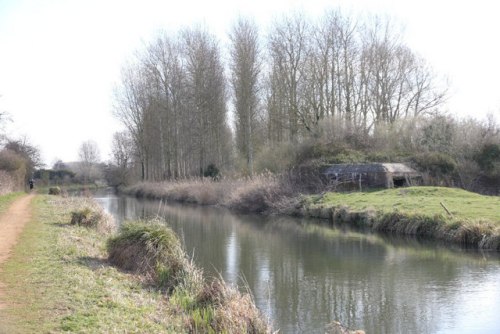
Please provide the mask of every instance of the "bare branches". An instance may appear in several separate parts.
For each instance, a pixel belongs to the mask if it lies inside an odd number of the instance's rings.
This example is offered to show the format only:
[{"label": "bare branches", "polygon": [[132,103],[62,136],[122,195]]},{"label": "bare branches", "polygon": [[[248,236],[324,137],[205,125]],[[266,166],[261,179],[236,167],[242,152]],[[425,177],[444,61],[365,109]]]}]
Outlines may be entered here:
[{"label": "bare branches", "polygon": [[[319,124],[324,120],[333,120],[335,129],[342,126],[349,138],[356,134],[365,139],[379,128],[396,123],[400,120],[435,113],[446,98],[446,91],[438,89],[435,75],[427,64],[402,41],[400,32],[389,19],[378,18],[366,20],[334,10],[326,13],[317,23],[299,13],[283,16],[272,24],[265,44],[259,42],[259,28],[252,20],[241,18],[235,22],[229,36],[229,62],[224,64],[217,39],[203,27],[185,29],[176,34],[160,34],[139,53],[135,62],[125,67],[116,97],[115,115],[123,122],[131,136],[134,148],[133,160],[140,166],[142,179],[159,180],[203,174],[204,169],[211,163],[223,169],[231,164],[233,145],[246,161],[246,171],[252,175],[254,153],[264,144],[287,141],[295,144],[326,130]],[[228,123],[228,86],[230,89],[234,110],[234,143]],[[267,135],[260,134],[261,129],[267,129]],[[226,68],[230,76],[225,78]]]},{"label": "bare branches", "polygon": [[140,165],[142,180],[160,180],[173,177],[183,177],[200,173],[211,163],[221,166],[227,162],[230,142],[226,118],[226,80],[224,76],[220,52],[216,39],[205,30],[199,28],[185,30],[174,36],[163,34],[146,46],[142,53],[138,54],[136,63],[123,70],[122,82],[116,98],[117,103],[115,114],[127,128],[133,142],[136,163]]},{"label": "bare branches", "polygon": [[230,70],[231,68],[231,85],[233,90],[233,94],[235,111],[236,141],[239,151],[246,159],[249,176],[253,174],[253,162],[255,133],[257,126],[260,100],[259,91],[259,79],[261,72],[261,53],[258,38],[258,29],[254,22],[247,19],[240,18],[234,26],[230,36],[231,42],[231,47],[230,51],[231,59]]}]

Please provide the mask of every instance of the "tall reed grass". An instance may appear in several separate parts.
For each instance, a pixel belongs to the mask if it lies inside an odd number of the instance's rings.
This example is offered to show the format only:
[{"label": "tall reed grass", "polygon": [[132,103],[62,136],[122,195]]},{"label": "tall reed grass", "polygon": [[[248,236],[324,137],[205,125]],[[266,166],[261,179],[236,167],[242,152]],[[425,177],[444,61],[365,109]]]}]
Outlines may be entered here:
[{"label": "tall reed grass", "polygon": [[172,181],[158,183],[146,182],[139,183],[123,190],[124,193],[130,195],[141,198],[158,199],[202,205],[215,205],[224,207],[241,212],[250,213],[275,213],[282,210],[285,203],[292,198],[298,193],[294,186],[283,177],[265,173],[251,178],[231,179],[223,179],[219,181],[214,181],[206,179],[195,179]]}]

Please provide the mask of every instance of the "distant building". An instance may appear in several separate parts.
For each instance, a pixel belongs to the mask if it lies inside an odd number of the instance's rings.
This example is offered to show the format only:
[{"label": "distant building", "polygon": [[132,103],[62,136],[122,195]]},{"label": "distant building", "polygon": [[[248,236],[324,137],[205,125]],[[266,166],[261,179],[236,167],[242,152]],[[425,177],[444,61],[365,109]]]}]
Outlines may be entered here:
[{"label": "distant building", "polygon": [[362,163],[358,164],[335,164],[328,167],[323,172],[331,185],[340,190],[362,190],[366,188],[388,188],[401,187],[421,184],[422,177],[420,173],[402,163]]}]

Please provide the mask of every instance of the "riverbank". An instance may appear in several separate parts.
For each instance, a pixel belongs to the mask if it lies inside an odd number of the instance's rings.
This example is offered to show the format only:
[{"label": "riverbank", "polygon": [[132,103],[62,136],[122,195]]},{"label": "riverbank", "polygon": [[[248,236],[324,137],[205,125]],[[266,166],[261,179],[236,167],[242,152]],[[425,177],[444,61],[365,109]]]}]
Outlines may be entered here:
[{"label": "riverbank", "polygon": [[291,182],[285,182],[279,177],[269,174],[246,179],[225,179],[215,182],[207,178],[153,183],[155,182],[142,182],[120,190],[121,193],[134,197],[201,205],[214,205],[224,207],[242,213],[272,214],[285,212],[289,208],[293,206],[297,199],[296,195],[302,191]]},{"label": "riverbank", "polygon": [[[0,316],[0,330],[10,333],[68,332],[93,333],[123,332],[130,333],[181,333],[193,332],[193,324],[200,326],[207,324],[206,313],[199,313],[212,305],[207,302],[203,308],[192,308],[194,297],[178,294],[176,298],[151,284],[141,273],[121,270],[109,263],[106,245],[111,235],[108,228],[89,228],[87,223],[71,225],[72,217],[88,216],[71,214],[97,210],[97,215],[102,215],[102,210],[86,200],[37,195],[33,202],[33,215],[31,220],[26,226],[10,258],[5,264],[0,275],[0,280],[8,286],[4,298],[6,307]],[[224,291],[232,291],[233,295],[239,296],[238,292],[228,286]],[[241,323],[236,316],[233,321]],[[185,288],[178,291],[186,292]]]},{"label": "riverbank", "polygon": [[215,205],[225,207],[242,213],[277,214],[326,219],[336,223],[344,223],[372,231],[401,235],[410,235],[460,244],[467,247],[500,251],[500,197],[481,195],[454,188],[434,187],[414,187],[350,193],[324,193],[320,195],[301,195],[297,188],[290,182],[285,182],[273,176],[262,176],[249,180],[225,180],[218,182],[203,180],[197,180],[155,183],[140,183],[124,190],[125,194],[142,198],[191,203],[202,205]]},{"label": "riverbank", "polygon": [[454,188],[430,187],[410,187],[408,188],[389,189],[370,192],[342,193],[327,193],[320,195],[306,196],[298,210],[300,215],[304,216],[330,219],[334,223],[347,223],[365,229],[399,235],[410,235],[460,244],[464,246],[488,250],[500,251],[500,197],[492,196],[485,196]]}]

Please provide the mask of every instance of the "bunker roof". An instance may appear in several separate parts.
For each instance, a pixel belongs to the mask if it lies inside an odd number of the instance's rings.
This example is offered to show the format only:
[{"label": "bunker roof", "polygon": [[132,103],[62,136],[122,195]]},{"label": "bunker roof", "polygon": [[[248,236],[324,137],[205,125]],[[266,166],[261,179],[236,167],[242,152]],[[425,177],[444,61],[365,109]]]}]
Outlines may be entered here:
[{"label": "bunker roof", "polygon": [[359,173],[381,173],[404,174],[415,174],[413,175],[420,174],[413,169],[402,163],[361,163],[357,164],[334,164],[327,168],[324,172],[326,174],[336,174]]}]

